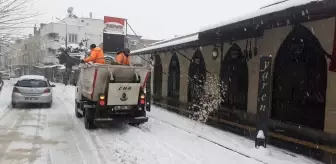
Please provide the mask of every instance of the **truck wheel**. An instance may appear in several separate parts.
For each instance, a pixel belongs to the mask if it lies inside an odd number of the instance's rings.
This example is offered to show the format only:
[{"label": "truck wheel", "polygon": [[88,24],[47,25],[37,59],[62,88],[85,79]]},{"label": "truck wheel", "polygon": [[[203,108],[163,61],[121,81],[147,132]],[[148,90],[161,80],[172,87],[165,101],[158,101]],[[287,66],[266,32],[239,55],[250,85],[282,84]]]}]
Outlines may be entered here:
[{"label": "truck wheel", "polygon": [[84,117],[84,121],[85,129],[92,129],[96,128],[95,123],[94,125],[94,121],[91,115],[90,117],[90,114],[93,113],[89,111],[91,110],[86,110],[84,114],[85,115]]},{"label": "truck wheel", "polygon": [[[141,111],[136,114],[137,117],[141,117],[142,116],[146,117],[146,111],[144,110]],[[137,127],[140,125],[145,123],[146,122],[142,122],[140,123],[129,123],[129,125]]]},{"label": "truck wheel", "polygon": [[142,123],[130,123],[128,124],[135,127],[139,127],[140,124],[144,124]]},{"label": "truck wheel", "polygon": [[79,118],[83,117],[81,113],[78,112],[79,105],[80,104],[75,101],[75,114],[77,118]]},{"label": "truck wheel", "polygon": [[18,105],[16,103],[12,102],[11,104],[12,108],[14,108]]}]

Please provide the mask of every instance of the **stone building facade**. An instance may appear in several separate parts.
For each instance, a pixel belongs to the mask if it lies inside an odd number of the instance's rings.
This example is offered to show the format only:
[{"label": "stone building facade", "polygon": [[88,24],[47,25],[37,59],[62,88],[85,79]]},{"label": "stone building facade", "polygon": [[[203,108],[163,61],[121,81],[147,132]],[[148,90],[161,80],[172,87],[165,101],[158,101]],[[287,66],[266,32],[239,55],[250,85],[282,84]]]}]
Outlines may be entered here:
[{"label": "stone building facade", "polygon": [[[329,153],[336,154],[336,102],[334,98],[336,94],[336,72],[332,65],[336,63],[335,18],[336,1],[332,0],[299,2],[297,5],[289,1],[258,10],[249,17],[212,27],[208,27],[193,35],[196,39],[190,39],[190,35],[170,42],[156,45],[141,50],[133,51],[131,55],[138,55],[151,54],[154,61],[153,86],[154,97],[161,97],[161,99],[175,99],[178,104],[193,104],[199,102],[199,95],[206,96],[219,94],[220,99],[218,111],[230,113],[226,115],[242,115],[240,122],[245,121],[255,123],[255,116],[257,115],[259,74],[260,56],[272,56],[271,108],[269,113],[270,125],[273,137],[286,136],[288,141],[288,137],[303,135],[306,141],[314,140],[325,146],[322,150]],[[196,96],[190,93],[196,89],[191,83],[195,83],[195,78],[202,82],[196,82],[203,87],[203,91]],[[312,144],[302,144],[311,148],[317,145]],[[229,118],[223,116],[224,122],[230,122]],[[218,51],[218,57],[213,56],[213,51]],[[216,87],[210,91],[206,86]],[[293,140],[289,142],[297,142]]]}]

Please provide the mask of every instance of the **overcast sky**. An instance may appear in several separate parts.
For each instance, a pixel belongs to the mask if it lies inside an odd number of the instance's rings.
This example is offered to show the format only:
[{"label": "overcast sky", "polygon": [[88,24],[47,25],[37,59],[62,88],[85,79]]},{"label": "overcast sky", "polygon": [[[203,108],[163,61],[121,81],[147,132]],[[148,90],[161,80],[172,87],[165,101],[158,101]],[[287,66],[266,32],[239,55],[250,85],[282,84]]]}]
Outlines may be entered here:
[{"label": "overcast sky", "polygon": [[80,17],[89,17],[89,13],[93,12],[93,18],[103,19],[103,16],[114,16],[128,19],[129,23],[137,33],[145,38],[156,39],[162,39],[171,37],[175,35],[181,35],[197,31],[202,27],[207,25],[220,22],[259,8],[264,5],[274,2],[276,0],[35,0],[35,7],[41,10],[43,14],[35,20],[37,24],[42,23],[50,23],[54,17],[54,21],[56,21],[55,17],[64,18],[68,7],[74,7],[74,13]]}]

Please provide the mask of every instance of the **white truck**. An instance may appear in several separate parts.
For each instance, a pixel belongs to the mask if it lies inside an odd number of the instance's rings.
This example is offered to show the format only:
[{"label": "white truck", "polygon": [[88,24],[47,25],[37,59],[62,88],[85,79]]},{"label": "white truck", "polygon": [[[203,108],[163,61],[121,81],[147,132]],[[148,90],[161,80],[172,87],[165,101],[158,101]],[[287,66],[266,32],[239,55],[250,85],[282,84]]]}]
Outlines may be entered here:
[{"label": "white truck", "polygon": [[148,121],[148,117],[146,115],[146,111],[150,111],[151,99],[150,89],[151,77],[151,68],[143,66],[129,66],[105,64],[80,64],[79,68],[80,71],[76,87],[75,112],[77,118],[84,117],[85,129],[91,129],[95,128],[97,124],[103,123],[102,124],[118,122],[122,122],[137,125]]}]

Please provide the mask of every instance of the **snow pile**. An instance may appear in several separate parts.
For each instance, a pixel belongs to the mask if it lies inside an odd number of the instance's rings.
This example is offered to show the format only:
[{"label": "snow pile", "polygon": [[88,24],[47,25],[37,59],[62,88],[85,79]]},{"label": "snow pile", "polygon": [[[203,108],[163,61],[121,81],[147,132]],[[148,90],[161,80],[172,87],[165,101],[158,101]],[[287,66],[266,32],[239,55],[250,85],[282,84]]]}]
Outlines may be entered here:
[{"label": "snow pile", "polygon": [[[221,94],[222,87],[221,86],[219,77],[213,74],[207,74],[207,79],[203,87],[204,87],[203,93],[193,93],[195,94],[199,94],[200,96],[199,103],[197,104],[193,104],[191,108],[198,109],[191,117],[190,115],[191,118],[198,121],[205,122],[207,121],[209,115],[219,108],[220,103],[223,101]],[[203,86],[199,86],[197,87],[201,87]]]},{"label": "snow pile", "polygon": [[37,75],[26,75],[22,76],[18,79],[19,81],[21,80],[34,79],[43,80],[47,79],[43,76]]},{"label": "snow pile", "polygon": [[263,131],[261,130],[259,130],[257,134],[257,138],[260,139],[265,139],[265,136]]},{"label": "snow pile", "polygon": [[[70,53],[85,53],[89,51],[88,47],[87,49],[83,44],[68,44],[67,47],[67,52]],[[61,46],[60,46],[57,52],[58,56],[59,55],[63,52],[65,51],[66,47],[67,46],[63,45]]]}]

